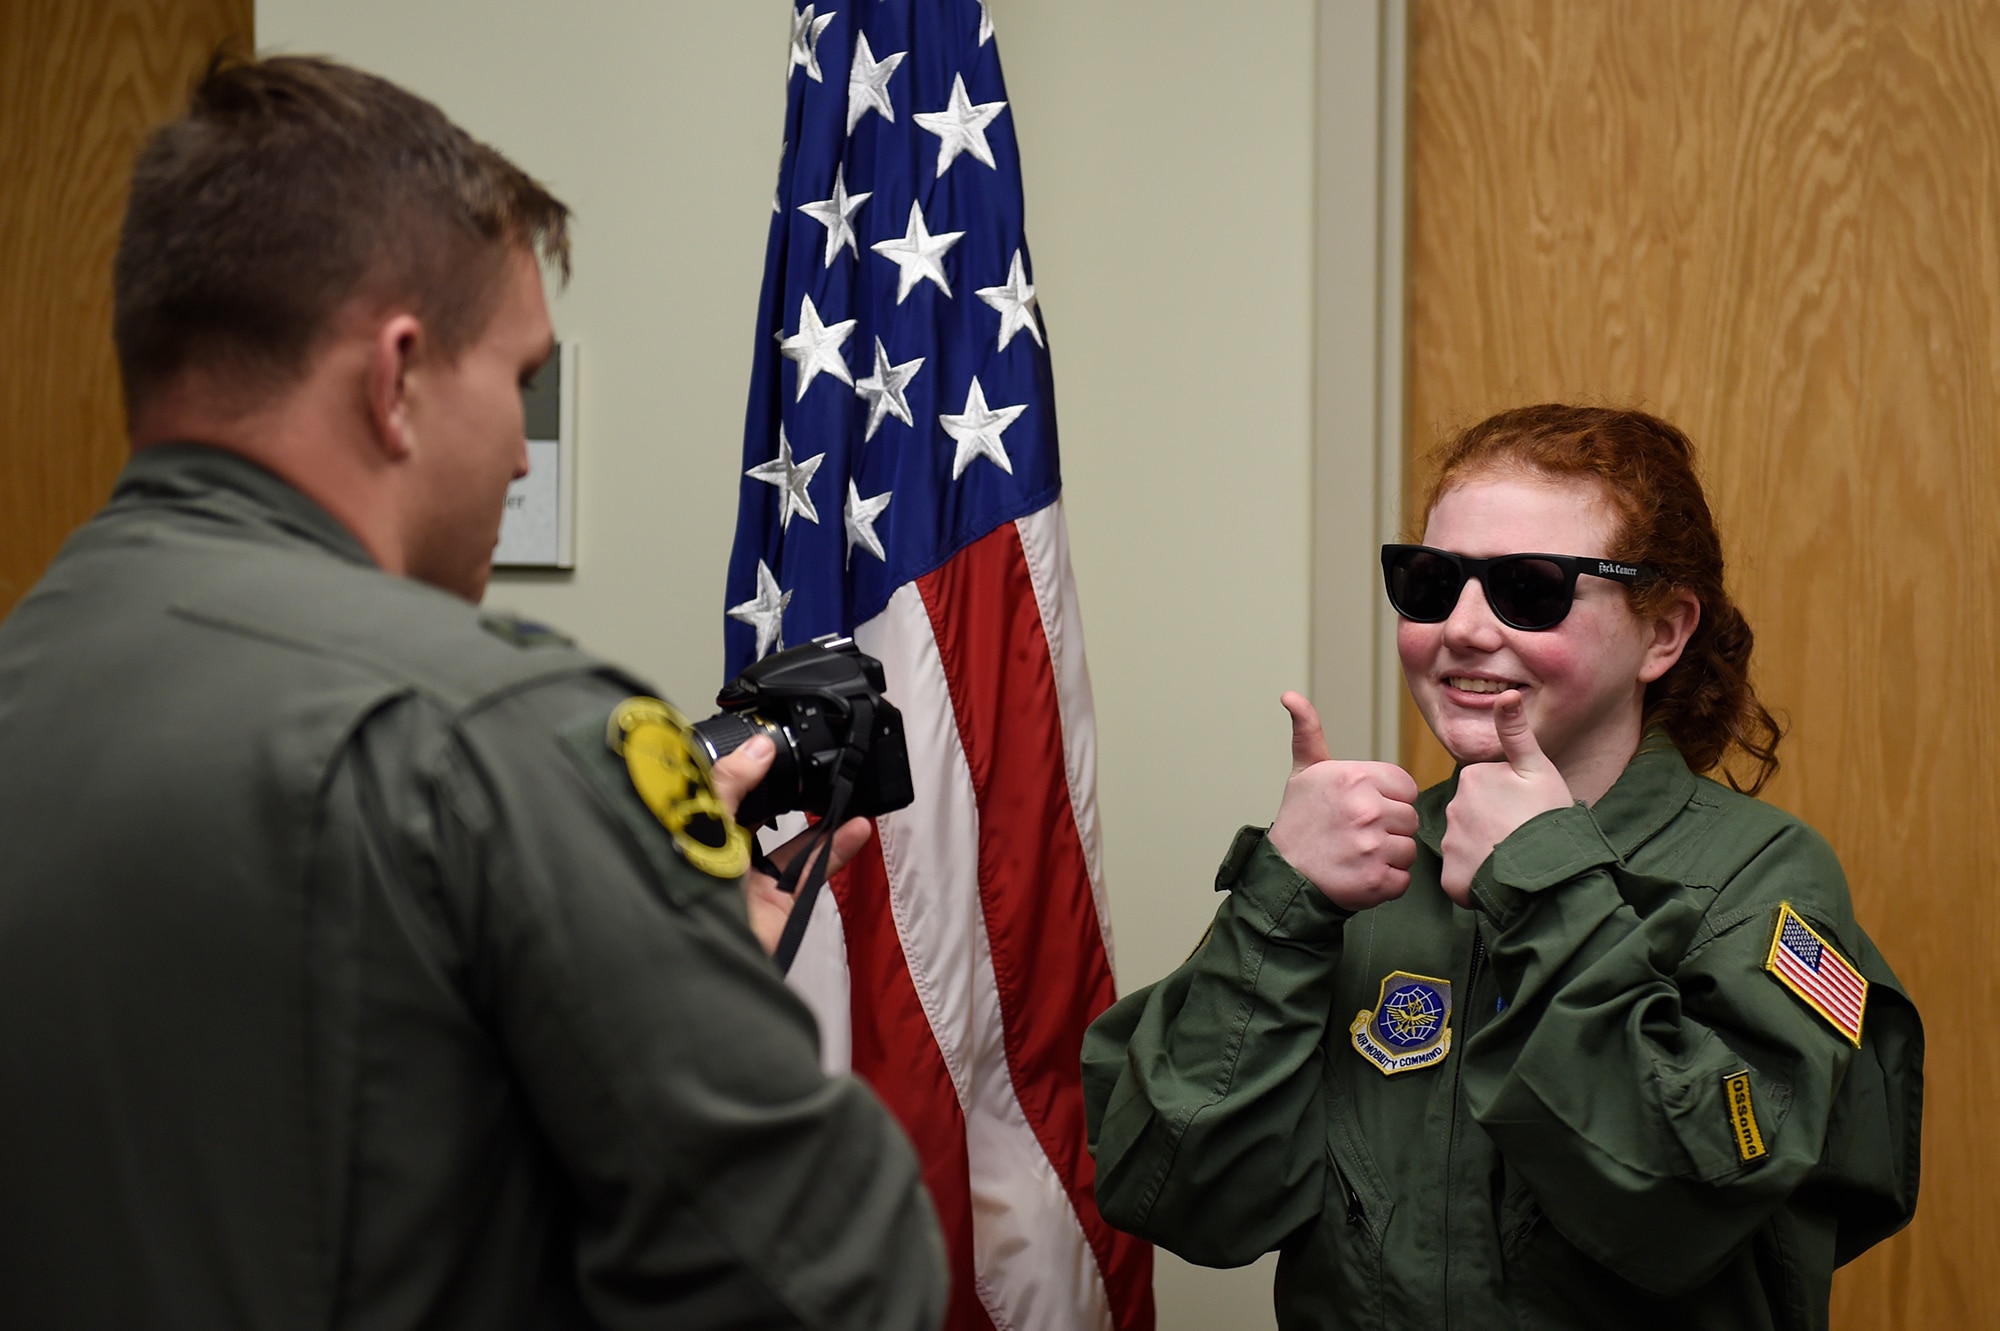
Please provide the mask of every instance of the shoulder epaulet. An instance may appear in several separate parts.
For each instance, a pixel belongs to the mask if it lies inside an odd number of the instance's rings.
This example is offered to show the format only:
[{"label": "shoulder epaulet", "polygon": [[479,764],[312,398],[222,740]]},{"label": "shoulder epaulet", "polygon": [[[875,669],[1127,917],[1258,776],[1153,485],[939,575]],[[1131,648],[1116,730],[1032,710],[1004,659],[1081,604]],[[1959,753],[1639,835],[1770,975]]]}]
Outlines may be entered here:
[{"label": "shoulder epaulet", "polygon": [[292,645],[323,662],[342,661],[424,692],[453,712],[538,680],[598,670],[601,665],[553,630],[504,614],[478,612],[457,597],[420,582],[306,551],[280,550],[257,561],[218,562],[175,597],[172,613],[213,626]]},{"label": "shoulder epaulet", "polygon": [[516,646],[526,648],[546,646],[574,646],[574,639],[549,626],[517,616],[495,612],[482,612],[478,622],[484,631]]}]

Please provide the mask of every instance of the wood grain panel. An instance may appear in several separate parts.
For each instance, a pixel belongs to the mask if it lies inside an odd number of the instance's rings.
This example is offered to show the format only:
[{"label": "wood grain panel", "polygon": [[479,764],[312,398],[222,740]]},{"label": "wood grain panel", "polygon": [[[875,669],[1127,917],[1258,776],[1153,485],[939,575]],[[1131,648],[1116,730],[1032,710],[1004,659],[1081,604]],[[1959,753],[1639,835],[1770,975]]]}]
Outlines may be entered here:
[{"label": "wood grain panel", "polygon": [[[1929,1036],[1924,1187],[1914,1226],[1838,1276],[1834,1325],[1855,1328],[1994,1326],[2000,1304],[2000,1136],[1984,1128],[2000,1098],[2000,894],[1999,712],[1993,682],[2000,649],[2000,7],[1963,0],[1831,4],[1790,1],[1416,0],[1412,36],[1410,304],[1412,496],[1425,484],[1422,451],[1441,435],[1504,406],[1552,398],[1640,405],[1677,422],[1695,438],[1731,559],[1731,586],[1759,635],[1755,677],[1767,701],[1790,716],[1782,773],[1765,794],[1829,836],[1850,874],[1858,913],[1917,998]],[[1405,712],[1405,760],[1426,783],[1450,767],[1413,712]]]},{"label": "wood grain panel", "polygon": [[126,456],[124,423],[111,337],[111,267],[132,158],[150,128],[183,107],[190,82],[224,40],[252,46],[253,0],[7,0],[0,4],[0,290],[0,570],[0,617],[31,586],[68,532],[101,504]]}]

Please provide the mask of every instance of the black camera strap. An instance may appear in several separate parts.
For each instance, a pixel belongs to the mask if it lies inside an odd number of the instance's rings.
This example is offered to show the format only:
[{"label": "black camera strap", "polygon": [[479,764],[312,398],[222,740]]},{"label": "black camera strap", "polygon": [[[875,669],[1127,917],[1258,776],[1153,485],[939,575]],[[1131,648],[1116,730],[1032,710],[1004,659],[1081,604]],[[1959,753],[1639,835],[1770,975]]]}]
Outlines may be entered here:
[{"label": "black camera strap", "polygon": [[851,720],[849,743],[844,746],[830,788],[830,800],[825,817],[815,826],[811,837],[777,880],[780,889],[795,898],[773,958],[781,973],[789,973],[809,924],[818,893],[826,880],[834,836],[845,819],[845,813],[874,737],[874,703],[868,698],[856,698],[849,703]]}]

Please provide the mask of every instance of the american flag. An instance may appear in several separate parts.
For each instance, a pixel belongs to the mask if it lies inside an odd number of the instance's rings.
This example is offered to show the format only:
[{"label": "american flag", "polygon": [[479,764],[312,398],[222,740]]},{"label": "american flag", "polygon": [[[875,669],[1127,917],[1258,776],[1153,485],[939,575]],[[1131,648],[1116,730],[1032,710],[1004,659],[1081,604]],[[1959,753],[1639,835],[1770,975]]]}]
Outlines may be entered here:
[{"label": "american flag", "polygon": [[1868,981],[1811,929],[1787,903],[1780,908],[1780,922],[1767,966],[1853,1043],[1859,1046]]},{"label": "american flag", "polygon": [[1062,510],[1050,360],[1024,231],[1018,148],[989,15],[979,0],[837,0],[793,12],[785,134],[757,326],[738,521],[726,599],[729,674],[779,647],[842,631],[885,664],[889,694],[904,716],[917,803],[878,822],[879,837],[823,894],[790,979],[819,1015],[828,1066],[851,1069],[874,1087],[916,1142],[951,1251],[953,1329],[1151,1328],[1151,1248],[1106,1226],[1095,1208],[1078,1064],[1083,1030],[1115,997],[1095,807],[1094,720]]}]

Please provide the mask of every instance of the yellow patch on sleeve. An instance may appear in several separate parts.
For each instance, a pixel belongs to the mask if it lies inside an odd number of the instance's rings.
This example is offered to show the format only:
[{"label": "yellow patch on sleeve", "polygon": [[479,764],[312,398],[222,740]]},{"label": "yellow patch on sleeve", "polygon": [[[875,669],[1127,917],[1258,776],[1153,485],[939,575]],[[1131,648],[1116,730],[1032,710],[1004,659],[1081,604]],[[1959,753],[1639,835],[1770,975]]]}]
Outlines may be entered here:
[{"label": "yellow patch on sleeve", "polygon": [[1724,1075],[1724,1087],[1728,1108],[1740,1158],[1746,1163],[1764,1156],[1768,1153],[1755,1115],[1752,1097],[1750,1072],[1746,1069]]},{"label": "yellow patch on sleeve", "polygon": [[620,703],[608,720],[606,740],[612,751],[624,758],[635,793],[669,833],[676,849],[695,868],[717,878],[739,878],[750,865],[750,834],[731,819],[714,791],[703,752],[693,743],[687,720],[672,706],[655,698],[631,697]]}]

